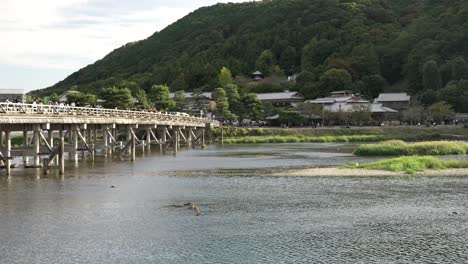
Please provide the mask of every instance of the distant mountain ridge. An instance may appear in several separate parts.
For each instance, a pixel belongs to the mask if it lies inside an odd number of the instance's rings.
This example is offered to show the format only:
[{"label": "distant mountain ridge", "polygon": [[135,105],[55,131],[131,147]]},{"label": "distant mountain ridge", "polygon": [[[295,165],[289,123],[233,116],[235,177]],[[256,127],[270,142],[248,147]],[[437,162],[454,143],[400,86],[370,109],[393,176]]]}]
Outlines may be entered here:
[{"label": "distant mountain ridge", "polygon": [[460,76],[454,76],[454,62],[463,64],[468,58],[468,2],[461,0],[437,1],[433,0],[271,0],[258,2],[220,4],[199,9],[144,40],[130,43],[113,51],[102,59],[74,73],[53,86],[32,92],[33,95],[45,95],[53,92],[60,93],[74,87],[81,91],[95,93],[107,86],[124,86],[133,90],[141,88],[147,91],[152,84],[168,84],[172,89],[189,91],[199,88],[212,91],[217,85],[217,75],[222,66],[226,66],[236,75],[246,75],[255,70],[282,72],[286,75],[304,73],[307,78],[299,78],[299,87],[292,87],[310,97],[328,92],[313,84],[319,82],[326,71],[333,68],[346,70],[352,78],[350,88],[371,94],[377,85],[388,85],[389,89],[408,92],[422,96],[429,91],[424,85],[424,65],[431,60],[435,61],[441,76],[441,86],[433,89],[441,89],[451,82],[468,79],[463,71]]}]

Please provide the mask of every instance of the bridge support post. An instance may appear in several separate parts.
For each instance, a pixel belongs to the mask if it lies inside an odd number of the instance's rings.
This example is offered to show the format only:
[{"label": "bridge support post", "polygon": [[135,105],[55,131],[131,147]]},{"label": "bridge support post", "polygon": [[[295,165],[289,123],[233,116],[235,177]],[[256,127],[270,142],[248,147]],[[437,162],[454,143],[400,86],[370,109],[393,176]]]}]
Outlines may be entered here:
[{"label": "bridge support post", "polygon": [[[54,146],[54,141],[53,134],[53,130],[49,129],[48,132],[48,141],[49,145],[53,150]],[[54,163],[55,158],[53,158],[52,161],[49,162]]]},{"label": "bridge support post", "polygon": [[109,151],[108,149],[109,139],[108,135],[109,131],[108,133],[108,129],[107,127],[102,130],[103,138],[103,148],[104,156],[107,157]]},{"label": "bridge support post", "polygon": [[179,146],[179,132],[177,128],[175,129],[174,130],[173,140],[174,148],[174,154],[177,154]]},{"label": "bridge support post", "polygon": [[34,167],[38,168],[39,166],[40,168],[40,134],[41,130],[40,126],[36,125],[33,130],[34,136],[33,134],[34,150]]},{"label": "bridge support post", "polygon": [[25,130],[23,132],[23,149],[22,153],[23,157],[23,164],[25,167],[29,166],[29,157],[24,153],[27,151],[28,147],[28,132],[29,131]]},{"label": "bridge support post", "polygon": [[131,161],[135,161],[136,159],[136,138],[135,134],[133,130],[133,128],[129,128],[128,131],[128,136],[130,139],[128,140],[132,141],[130,143],[130,149]]},{"label": "bridge support post", "polygon": [[9,131],[5,131],[5,135],[6,153],[6,162],[5,160],[6,172],[7,176],[10,176],[11,174],[11,137],[10,138],[11,132]]},{"label": "bridge support post", "polygon": [[148,128],[146,131],[146,148],[149,152],[151,149],[151,140],[152,132],[151,128]]},{"label": "bridge support post", "polygon": [[63,175],[65,172],[65,158],[64,156],[65,142],[63,134],[63,132],[61,129],[60,134],[60,141],[59,158],[59,174]]},{"label": "bridge support post", "polygon": [[73,146],[72,159],[73,161],[78,162],[78,146],[79,148],[78,141],[78,127],[76,126],[75,125],[72,129],[72,136],[73,140],[72,145]]},{"label": "bridge support post", "polygon": [[162,153],[164,154],[166,152],[167,142],[167,129],[165,126],[161,131],[161,135],[160,140],[162,148]]},{"label": "bridge support post", "polygon": [[202,129],[202,140],[201,145],[202,143],[202,149],[205,145],[205,129]]},{"label": "bridge support post", "polygon": [[192,135],[193,133],[192,128],[188,128],[187,131],[188,131],[187,135],[188,133],[187,138],[187,147],[188,149],[192,148],[193,140]]}]

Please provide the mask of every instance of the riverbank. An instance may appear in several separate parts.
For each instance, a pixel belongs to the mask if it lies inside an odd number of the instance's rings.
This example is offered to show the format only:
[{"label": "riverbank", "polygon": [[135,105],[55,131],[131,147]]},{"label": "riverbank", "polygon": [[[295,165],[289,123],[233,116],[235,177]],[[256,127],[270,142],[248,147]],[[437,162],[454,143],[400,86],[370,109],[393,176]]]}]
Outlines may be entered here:
[{"label": "riverbank", "polygon": [[238,128],[234,127],[214,128],[211,131],[213,142],[221,142],[222,137],[225,144],[253,144],[276,143],[304,143],[367,142],[379,142],[391,140],[402,140],[408,142],[446,140],[468,140],[468,130],[460,126],[439,127],[365,127],[347,128],[335,127],[313,128],[292,128],[288,129],[270,128]]},{"label": "riverbank", "polygon": [[435,170],[429,170],[422,172],[418,172],[411,174],[403,172],[396,172],[381,170],[359,169],[333,168],[313,168],[309,169],[292,170],[283,172],[276,173],[272,173],[271,176],[294,177],[464,177],[468,177],[468,169],[457,169]]}]

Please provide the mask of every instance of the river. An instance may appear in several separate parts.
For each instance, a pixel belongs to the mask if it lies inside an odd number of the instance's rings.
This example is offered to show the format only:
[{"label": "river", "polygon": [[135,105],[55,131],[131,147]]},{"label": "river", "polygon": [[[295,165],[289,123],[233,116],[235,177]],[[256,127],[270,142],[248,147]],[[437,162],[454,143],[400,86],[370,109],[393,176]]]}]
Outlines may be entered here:
[{"label": "river", "polygon": [[[0,263],[468,263],[468,178],[437,177],[433,178],[313,177],[265,177],[264,174],[291,168],[340,165],[347,162],[361,162],[370,160],[350,156],[352,145],[334,144],[280,144],[278,145],[209,147],[206,151],[194,150],[180,152],[177,157],[152,154],[140,155],[135,162],[105,160],[99,157],[96,162],[83,162],[74,168],[69,168],[65,177],[60,177],[54,172],[44,177],[40,171],[15,169],[11,178],[0,177]],[[189,202],[197,203],[203,216],[196,216],[194,211],[182,205]]]}]

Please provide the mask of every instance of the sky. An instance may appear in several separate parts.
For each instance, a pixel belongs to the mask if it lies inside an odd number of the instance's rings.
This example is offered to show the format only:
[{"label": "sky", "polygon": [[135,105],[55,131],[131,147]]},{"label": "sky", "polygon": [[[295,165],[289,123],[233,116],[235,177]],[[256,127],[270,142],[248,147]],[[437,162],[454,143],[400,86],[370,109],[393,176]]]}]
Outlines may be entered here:
[{"label": "sky", "polygon": [[0,0],[0,89],[23,89],[27,91],[48,87],[63,79],[72,73],[100,59],[113,50],[127,43],[147,38],[155,32],[160,30],[200,7],[212,5],[221,2],[244,2],[244,0],[106,0]]}]

